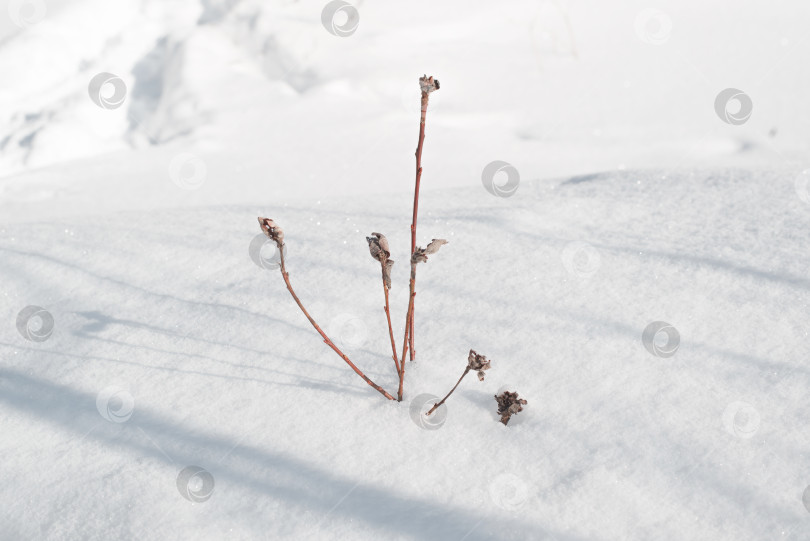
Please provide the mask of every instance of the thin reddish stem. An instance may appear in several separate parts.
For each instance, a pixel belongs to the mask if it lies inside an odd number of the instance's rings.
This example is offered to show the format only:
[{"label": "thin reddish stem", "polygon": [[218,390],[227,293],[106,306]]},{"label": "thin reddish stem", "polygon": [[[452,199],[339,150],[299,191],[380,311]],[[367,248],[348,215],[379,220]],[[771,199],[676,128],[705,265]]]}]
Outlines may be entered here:
[{"label": "thin reddish stem", "polygon": [[[415,153],[416,157],[416,173],[412,221],[411,228],[411,256],[415,252],[416,246],[416,235],[418,212],[418,205],[422,168],[421,162],[423,146],[425,135],[425,127],[426,115],[429,99],[429,92],[421,92],[421,112],[418,145]],[[410,360],[414,361],[414,316],[412,311],[406,324],[409,328],[410,346],[409,350],[410,354]]]},{"label": "thin reddish stem", "polygon": [[280,255],[280,267],[282,275],[288,290],[299,307],[315,329],[321,336],[326,344],[330,347],[369,385],[379,392],[389,400],[395,400],[390,394],[366,376],[331,340],[321,329],[315,321],[309,314],[293,290],[286,271],[283,252],[283,247],[279,247],[278,252]]},{"label": "thin reddish stem", "polygon": [[384,282],[383,283],[385,299],[385,306],[384,308],[386,315],[389,331],[390,338],[392,347],[393,359],[394,360],[397,373],[399,375],[400,371],[400,367],[397,355],[396,346],[395,340],[393,332],[390,314],[389,295],[389,291]]},{"label": "thin reddish stem", "polygon": [[415,280],[416,264],[411,262],[411,267],[410,290],[408,311],[406,317],[404,338],[403,340],[402,361],[400,364],[400,377],[398,395],[398,400],[401,401],[402,399],[404,380],[405,368],[405,357],[407,352],[410,327],[409,323],[412,321],[412,317],[414,302],[415,290]]},{"label": "thin reddish stem", "polygon": [[442,405],[456,389],[462,380],[467,374],[471,369],[468,365],[456,384],[444,398],[439,402],[434,405],[425,415],[428,416],[433,413],[436,409]]}]

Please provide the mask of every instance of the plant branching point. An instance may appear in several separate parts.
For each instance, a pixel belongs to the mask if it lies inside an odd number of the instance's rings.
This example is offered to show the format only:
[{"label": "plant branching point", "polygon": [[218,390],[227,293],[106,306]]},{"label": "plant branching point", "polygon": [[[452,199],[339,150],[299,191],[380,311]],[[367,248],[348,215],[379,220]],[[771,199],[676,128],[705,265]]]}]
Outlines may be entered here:
[{"label": "plant branching point", "polygon": [[301,310],[315,329],[321,336],[326,344],[331,348],[369,385],[379,392],[389,400],[395,400],[392,396],[369,378],[334,344],[310,315],[304,307],[291,285],[285,264],[284,253],[284,231],[272,219],[260,217],[258,219],[262,231],[276,244],[280,258],[280,269],[285,283],[289,292]]},{"label": "plant branching point", "polygon": [[398,398],[401,402],[403,390],[405,366],[405,358],[409,342],[409,331],[412,331],[415,291],[416,267],[418,263],[424,263],[428,260],[427,256],[436,253],[447,241],[443,239],[434,239],[424,248],[416,248],[413,252],[411,259],[410,288],[409,303],[405,324],[405,335],[403,341],[403,347],[400,368],[400,385],[398,391]]}]

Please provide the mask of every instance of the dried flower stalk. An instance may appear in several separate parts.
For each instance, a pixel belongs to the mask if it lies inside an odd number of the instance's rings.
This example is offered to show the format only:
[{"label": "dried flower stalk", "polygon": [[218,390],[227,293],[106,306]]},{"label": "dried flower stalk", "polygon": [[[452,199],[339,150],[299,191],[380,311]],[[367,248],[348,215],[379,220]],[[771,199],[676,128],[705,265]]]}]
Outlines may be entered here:
[{"label": "dried flower stalk", "polygon": [[384,310],[386,315],[392,349],[393,358],[398,376],[401,380],[401,373],[399,361],[397,356],[396,345],[391,322],[390,314],[389,291],[391,287],[391,270],[395,261],[390,259],[390,248],[386,237],[380,233],[373,232],[371,237],[366,237],[372,258],[379,261],[381,266],[385,303]]},{"label": "dried flower stalk", "polygon": [[456,384],[444,398],[433,406],[426,414],[427,417],[431,414],[443,404],[456,389],[463,379],[469,372],[474,370],[478,372],[479,381],[483,381],[485,376],[485,370],[489,370],[491,361],[486,358],[485,356],[477,354],[474,350],[471,349],[468,358],[468,363],[463,373]]},{"label": "dried flower stalk", "polygon": [[287,288],[296,303],[315,329],[321,336],[326,344],[331,348],[369,385],[379,392],[389,400],[395,400],[392,396],[369,378],[341,351],[321,329],[315,321],[309,314],[292,288],[285,265],[284,254],[284,236],[283,231],[272,219],[259,217],[258,220],[262,231],[272,240],[276,243],[280,257],[280,269]]},{"label": "dried flower stalk", "polygon": [[[425,138],[425,123],[430,93],[439,89],[440,85],[439,81],[432,76],[428,77],[425,75],[420,78],[421,102],[421,112],[418,145],[415,153],[416,157],[416,176],[413,209],[413,215],[411,227],[411,255],[416,251],[416,235],[419,193],[422,170],[422,166],[421,162],[424,138]],[[412,309],[409,307],[409,314],[407,323],[408,329],[405,335],[410,337],[409,349],[410,353],[410,360],[413,361],[415,356],[414,343],[414,318]],[[413,293],[410,302],[413,303]]]}]

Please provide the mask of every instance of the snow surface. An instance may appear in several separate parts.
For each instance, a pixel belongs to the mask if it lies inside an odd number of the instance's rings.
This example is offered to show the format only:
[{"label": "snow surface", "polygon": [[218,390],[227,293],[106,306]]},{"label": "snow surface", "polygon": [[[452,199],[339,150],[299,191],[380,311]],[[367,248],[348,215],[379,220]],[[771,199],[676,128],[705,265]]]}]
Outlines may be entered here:
[{"label": "snow surface", "polygon": [[[411,2],[405,7],[358,1],[360,27],[348,38],[333,37],[321,24],[322,2],[48,0],[46,17],[25,29],[0,16],[0,127],[0,414],[0,539],[218,539],[457,540],[520,539],[549,541],[810,539],[810,434],[807,427],[810,176],[807,170],[806,30],[810,5],[798,1],[738,2]],[[370,378],[393,393],[396,385],[377,263],[369,258],[365,236],[376,230],[388,235],[395,260],[392,312],[396,341],[402,340],[407,293],[409,230],[418,109],[417,76],[427,71],[443,81],[429,111],[418,238],[450,240],[417,271],[416,362],[407,364],[405,401],[387,402],[353,373],[319,338],[287,293],[277,269],[255,263],[256,216],[270,216],[285,228],[291,282],[313,316]],[[411,410],[429,395],[443,396],[462,374],[470,347],[493,360],[484,382],[469,375],[446,403],[444,422],[421,424]],[[722,123],[712,107],[718,91],[741,87],[753,98],[754,114],[743,126]],[[102,71],[120,76],[129,92],[122,108],[103,110],[88,97],[88,81]],[[521,182],[512,197],[495,197],[482,187],[481,170],[494,160],[506,160],[520,171]],[[663,9],[673,26],[658,45],[634,26],[646,9]],[[494,393],[516,389],[529,403],[506,427],[497,422]],[[674,355],[641,338],[654,322],[666,322],[680,334]],[[47,310],[18,329],[19,313],[29,305]]]},{"label": "snow surface", "polygon": [[[12,325],[2,328],[3,528],[6,538],[141,538],[504,539],[625,539],[803,539],[808,519],[800,497],[808,482],[806,417],[808,292],[806,243],[810,214],[785,177],[768,171],[685,174],[610,174],[525,184],[511,199],[496,199],[481,189],[436,190],[425,194],[420,237],[446,236],[451,242],[418,270],[417,362],[407,366],[405,402],[387,403],[322,344],[288,295],[277,271],[259,268],[247,256],[257,214],[272,215],[286,228],[290,276],[312,313],[371,378],[391,391],[395,387],[377,266],[368,255],[363,234],[377,229],[388,234],[396,257],[408,244],[408,203],[395,195],[360,201],[334,200],[303,206],[270,204],[73,219],[70,225],[43,223],[7,226],[3,231],[4,319],[13,321],[17,307],[34,299],[52,313],[57,325],[49,341],[26,344]],[[409,401],[424,392],[443,396],[462,372],[470,346],[494,359],[484,383],[468,377],[448,401],[446,422],[437,430],[420,429],[409,417]],[[179,496],[174,479],[187,464],[211,471],[217,485],[210,500],[194,505]],[[644,326],[659,319],[671,323],[681,334],[680,349],[669,359],[650,355],[640,342]],[[507,428],[496,421],[493,394],[505,384],[519,391],[530,403]],[[109,422],[98,414],[97,395],[112,385],[124,392],[111,408],[132,414],[124,423]],[[394,268],[393,306],[396,334],[401,337],[407,267],[399,262]],[[729,405],[748,403],[759,418],[727,420]],[[568,257],[572,242],[592,247]]]}]

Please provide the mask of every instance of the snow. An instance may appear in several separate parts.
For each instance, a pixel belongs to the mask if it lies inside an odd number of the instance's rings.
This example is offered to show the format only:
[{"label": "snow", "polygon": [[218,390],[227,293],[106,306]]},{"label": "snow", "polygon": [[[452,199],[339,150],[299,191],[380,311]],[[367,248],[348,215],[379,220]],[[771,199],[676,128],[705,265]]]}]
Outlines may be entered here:
[{"label": "snow", "polygon": [[[810,184],[804,163],[807,118],[804,33],[809,7],[801,2],[760,3],[512,2],[507,5],[417,1],[404,8],[359,2],[360,26],[349,38],[334,37],[321,25],[321,2],[49,1],[44,19],[22,29],[0,16],[0,70],[13,75],[0,88],[0,321],[1,539],[518,539],[572,541],[677,539],[706,540],[808,539],[808,437],[803,405],[808,384],[808,254]],[[404,335],[419,75],[426,72],[442,80],[429,109],[417,243],[443,237],[450,242],[417,269],[416,362],[407,364],[403,402],[389,402],[362,381],[323,343],[288,294],[277,268],[256,258],[257,216],[270,216],[285,229],[289,276],[305,307],[366,375],[392,393],[396,390],[378,263],[369,258],[365,236],[376,230],[388,236],[393,258],[392,320],[397,343]],[[725,88],[741,88],[753,98],[753,115],[743,125],[726,124],[713,110],[716,95]],[[470,347],[493,360],[483,382],[468,374],[433,422],[418,413],[451,388],[463,372]],[[128,89],[123,107],[104,109],[88,97],[88,81],[102,71],[120,77]],[[497,160],[514,168],[520,179],[514,194],[500,198],[482,185],[482,170]],[[529,404],[505,426],[498,422],[494,394],[515,389]],[[644,19],[664,14],[663,25],[642,33]]]}]

